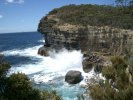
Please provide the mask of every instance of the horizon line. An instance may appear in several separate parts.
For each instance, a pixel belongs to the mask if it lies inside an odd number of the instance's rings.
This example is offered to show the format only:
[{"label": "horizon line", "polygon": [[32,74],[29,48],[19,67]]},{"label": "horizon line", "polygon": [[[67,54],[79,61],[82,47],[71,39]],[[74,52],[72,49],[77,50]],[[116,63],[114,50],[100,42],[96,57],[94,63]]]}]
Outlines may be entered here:
[{"label": "horizon line", "polygon": [[36,31],[23,31],[21,32],[7,32],[1,33],[0,31],[0,34],[8,34],[17,33],[21,33],[34,32],[38,32]]}]

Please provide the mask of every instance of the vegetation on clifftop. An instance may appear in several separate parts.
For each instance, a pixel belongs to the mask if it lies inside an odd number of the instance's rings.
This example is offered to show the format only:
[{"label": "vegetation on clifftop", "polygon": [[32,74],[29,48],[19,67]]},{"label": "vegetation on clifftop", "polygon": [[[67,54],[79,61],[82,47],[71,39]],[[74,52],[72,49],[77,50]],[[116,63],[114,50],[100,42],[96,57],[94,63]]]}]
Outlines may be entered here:
[{"label": "vegetation on clifftop", "polygon": [[[85,25],[100,26],[104,26],[106,25],[120,28],[127,29],[133,29],[133,9],[132,5],[130,6],[122,6],[120,5],[115,7],[111,6],[103,5],[95,5],[87,4],[77,5],[71,4],[73,5],[63,6],[63,7],[52,10],[48,15],[54,14],[55,15],[60,19],[60,23],[66,23],[82,25],[87,26]],[[116,2],[119,4],[119,3],[121,4],[120,2]]]}]

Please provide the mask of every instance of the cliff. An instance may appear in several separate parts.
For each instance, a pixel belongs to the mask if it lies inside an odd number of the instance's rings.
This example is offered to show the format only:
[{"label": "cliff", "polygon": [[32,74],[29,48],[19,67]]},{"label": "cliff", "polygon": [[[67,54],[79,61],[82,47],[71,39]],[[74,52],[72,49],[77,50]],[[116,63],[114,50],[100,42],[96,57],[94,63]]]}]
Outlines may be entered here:
[{"label": "cliff", "polygon": [[[105,100],[106,94],[112,98],[112,94],[115,92],[118,93],[118,98],[121,97],[121,90],[126,92],[127,93],[131,94],[132,91],[127,91],[128,86],[132,86],[132,76],[130,68],[132,69],[132,66],[128,65],[126,61],[125,62],[123,57],[114,57],[110,60],[108,56],[109,55],[122,55],[127,53],[132,52],[133,44],[133,10],[126,8],[109,7],[111,6],[83,5],[76,6],[74,5],[69,5],[71,6],[66,6],[56,9],[52,11],[46,16],[41,19],[38,27],[38,31],[44,35],[45,39],[45,40],[44,51],[48,51],[45,48],[51,48],[57,50],[57,51],[62,48],[65,48],[69,50],[74,50],[72,49],[81,50],[84,54],[84,58],[82,64],[83,71],[86,73],[90,72],[93,68],[96,73],[100,73],[105,77],[107,81],[95,78],[91,80],[89,80],[88,85],[90,85],[88,89],[89,89],[89,93],[92,97],[92,99],[97,97],[99,99],[99,93],[103,93],[104,94],[100,94]],[[72,78],[76,76],[71,73],[69,75],[74,76],[67,80],[74,79]],[[132,97],[127,95],[127,98]],[[41,51],[42,47],[39,51],[40,53]],[[108,90],[113,92],[107,92]],[[79,75],[80,77],[80,73],[79,71]],[[127,81],[123,81],[123,79],[125,80]],[[66,82],[70,83],[69,81]],[[128,71],[128,73],[125,72]],[[105,90],[105,92],[102,91]],[[44,55],[46,54],[45,52]],[[99,91],[101,92],[96,92]]]},{"label": "cliff", "polygon": [[[98,52],[112,54],[121,54],[128,50],[130,51],[133,45],[133,32],[131,29],[133,28],[128,29],[128,28],[117,27],[113,27],[110,23],[106,25],[106,24],[101,25],[93,24],[94,25],[87,23],[84,25],[81,21],[81,24],[77,24],[78,20],[75,22],[76,21],[70,22],[72,21],[66,21],[66,19],[63,20],[61,16],[60,18],[59,12],[65,13],[67,16],[72,15],[70,10],[70,14],[66,9],[70,7],[68,6],[64,6],[66,7],[58,9],[52,11],[46,16],[41,19],[39,24],[38,27],[38,31],[43,34],[44,34],[45,40],[45,45],[46,47],[50,47],[56,50],[58,50],[62,48],[65,48],[69,50],[75,49],[78,50],[80,49],[83,52]],[[79,9],[74,8],[72,12],[81,13]],[[80,7],[83,9],[85,6]],[[105,22],[108,21],[110,20],[105,20]],[[63,10],[67,12],[65,12],[61,11]],[[88,16],[88,20],[90,20],[89,18]],[[71,5],[69,6],[72,7]],[[75,5],[73,6],[76,7]]]}]

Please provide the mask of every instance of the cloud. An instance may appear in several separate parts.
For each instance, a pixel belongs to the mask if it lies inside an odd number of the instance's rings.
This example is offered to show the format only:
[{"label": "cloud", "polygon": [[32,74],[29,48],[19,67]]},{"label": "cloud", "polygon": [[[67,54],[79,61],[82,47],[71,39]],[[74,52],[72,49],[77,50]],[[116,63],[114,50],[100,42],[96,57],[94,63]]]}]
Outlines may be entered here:
[{"label": "cloud", "polygon": [[24,0],[6,0],[6,3],[20,3],[18,4],[24,3]]},{"label": "cloud", "polygon": [[3,15],[0,15],[0,19],[3,18]]}]

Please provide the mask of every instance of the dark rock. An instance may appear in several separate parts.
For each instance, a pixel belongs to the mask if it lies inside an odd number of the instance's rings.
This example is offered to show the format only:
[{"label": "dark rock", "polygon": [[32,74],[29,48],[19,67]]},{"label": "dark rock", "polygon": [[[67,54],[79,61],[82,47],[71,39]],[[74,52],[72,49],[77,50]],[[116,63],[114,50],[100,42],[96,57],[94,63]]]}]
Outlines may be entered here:
[{"label": "dark rock", "polygon": [[83,80],[83,76],[82,76],[80,71],[69,70],[71,71],[67,72],[66,76],[65,77],[65,81],[70,84],[76,84],[82,81]]},{"label": "dark rock", "polygon": [[40,47],[38,51],[38,54],[44,56],[49,56],[48,52],[49,50],[49,48],[45,46],[41,47]]},{"label": "dark rock", "polygon": [[89,61],[86,59],[84,59],[82,63],[83,67],[83,71],[87,73],[91,71],[93,67],[93,63]]}]

